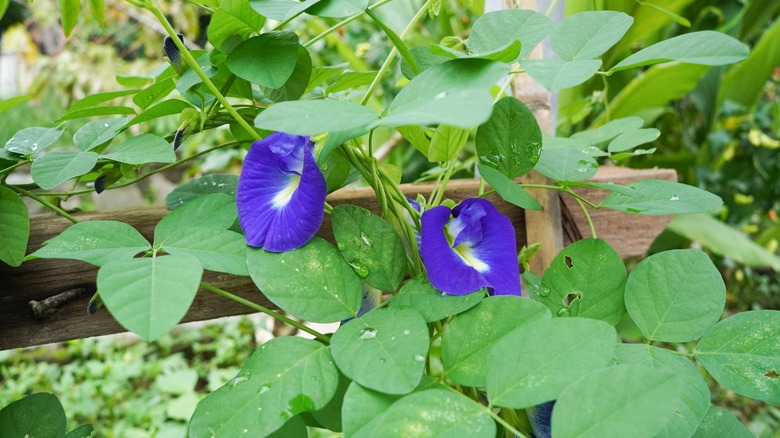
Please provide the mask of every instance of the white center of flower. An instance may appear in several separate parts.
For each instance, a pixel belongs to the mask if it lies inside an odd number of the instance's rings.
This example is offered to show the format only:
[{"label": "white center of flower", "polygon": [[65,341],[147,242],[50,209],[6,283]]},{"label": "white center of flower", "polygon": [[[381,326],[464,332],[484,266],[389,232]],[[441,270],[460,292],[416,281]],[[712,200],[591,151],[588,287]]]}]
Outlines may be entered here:
[{"label": "white center of flower", "polygon": [[479,272],[482,273],[488,272],[490,270],[490,266],[476,257],[471,247],[468,243],[464,243],[454,248],[456,254],[467,264],[471,266]]},{"label": "white center of flower", "polygon": [[290,174],[288,182],[284,189],[277,193],[272,200],[272,204],[274,208],[279,209],[285,207],[290,201],[293,195],[297,189],[300,183],[301,177],[295,174]]}]

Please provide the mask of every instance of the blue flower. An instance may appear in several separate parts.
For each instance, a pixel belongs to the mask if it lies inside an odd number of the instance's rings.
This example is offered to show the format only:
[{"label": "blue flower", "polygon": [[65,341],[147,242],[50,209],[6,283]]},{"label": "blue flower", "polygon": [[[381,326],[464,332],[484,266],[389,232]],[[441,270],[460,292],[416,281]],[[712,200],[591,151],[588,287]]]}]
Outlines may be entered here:
[{"label": "blue flower", "polygon": [[422,215],[421,246],[420,251],[430,282],[438,289],[449,294],[462,295],[487,287],[492,295],[521,295],[515,232],[510,220],[499,212],[489,201],[482,199],[467,199],[451,210],[445,206],[439,206],[426,211]]},{"label": "blue flower", "polygon": [[552,412],[556,401],[550,401],[533,407],[527,408],[526,412],[532,427],[534,431],[534,435],[538,438],[551,438],[551,420]]},{"label": "blue flower", "polygon": [[253,144],[245,159],[237,188],[236,199],[240,224],[245,234],[248,246],[263,247],[266,251],[283,252],[299,248],[308,242],[320,227],[324,216],[324,206],[327,190],[325,179],[314,158],[312,142],[306,137],[277,132]]}]

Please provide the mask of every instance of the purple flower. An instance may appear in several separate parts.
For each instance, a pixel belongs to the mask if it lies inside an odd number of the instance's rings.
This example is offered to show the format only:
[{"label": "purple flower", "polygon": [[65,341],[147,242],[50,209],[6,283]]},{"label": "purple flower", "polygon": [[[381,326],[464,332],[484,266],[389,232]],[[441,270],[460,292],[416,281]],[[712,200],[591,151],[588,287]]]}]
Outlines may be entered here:
[{"label": "purple flower", "polygon": [[462,295],[487,287],[492,295],[520,295],[520,280],[514,229],[509,219],[496,210],[489,201],[482,199],[467,199],[451,210],[445,206],[436,207],[424,212],[421,219],[422,223],[421,256],[430,280],[434,287],[449,294]]},{"label": "purple flower", "polygon": [[282,252],[299,248],[308,242],[320,227],[324,214],[324,204],[327,192],[326,182],[313,156],[313,145],[308,137],[277,132],[253,144],[245,159],[237,188],[236,199],[240,224],[245,234],[248,245],[262,247],[267,251]]}]

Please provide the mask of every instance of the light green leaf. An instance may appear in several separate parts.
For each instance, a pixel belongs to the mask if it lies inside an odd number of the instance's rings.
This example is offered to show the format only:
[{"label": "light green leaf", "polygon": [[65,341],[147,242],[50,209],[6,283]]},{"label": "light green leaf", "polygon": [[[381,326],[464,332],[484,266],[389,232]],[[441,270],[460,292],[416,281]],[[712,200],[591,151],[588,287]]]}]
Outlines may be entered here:
[{"label": "light green leaf", "polygon": [[361,304],[362,290],[360,279],[332,245],[317,237],[301,248],[283,253],[272,253],[259,248],[247,248],[247,263],[250,275],[257,286],[269,300],[291,314],[304,320],[327,323],[340,321],[344,319],[356,316]]},{"label": "light green leaf", "polygon": [[164,138],[151,134],[142,134],[138,136],[132,137],[102,156],[111,160],[134,165],[152,162],[169,163],[176,161],[176,156],[171,145]]},{"label": "light green leaf", "polygon": [[314,135],[329,132],[364,129],[378,118],[378,114],[373,110],[361,105],[345,101],[327,100],[308,100],[304,101],[293,101],[277,103],[261,112],[254,121],[255,126],[262,129],[276,130],[298,135]]},{"label": "light green leaf", "polygon": [[219,193],[235,197],[238,180],[238,176],[230,174],[212,174],[191,180],[174,189],[166,198],[166,205],[169,209],[173,210],[189,202],[199,198],[205,195]]},{"label": "light green leaf", "polygon": [[574,436],[586,438],[595,437],[629,436],[633,438],[651,438],[657,435],[675,414],[674,409],[680,402],[680,381],[672,370],[656,369],[639,365],[619,365],[601,369],[579,379],[562,391],[553,410],[552,419],[552,436]]},{"label": "light green leaf", "polygon": [[755,438],[755,436],[730,410],[717,406],[710,406],[708,411],[692,438],[720,438],[724,437],[735,438]]},{"label": "light green leaf", "polygon": [[619,41],[633,23],[633,18],[621,12],[609,11],[589,11],[573,15],[567,18],[552,31],[550,38],[550,42],[553,49],[563,61],[588,60],[598,57]]},{"label": "light green leaf", "polygon": [[241,234],[233,231],[208,228],[183,228],[166,240],[163,249],[170,254],[188,254],[197,257],[204,269],[236,275],[249,276],[246,265],[246,248],[245,237]]},{"label": "light green leaf", "polygon": [[67,114],[75,111],[89,108],[105,102],[110,101],[123,96],[133,95],[141,91],[137,89],[131,89],[129,90],[125,90],[106,92],[89,95],[72,104],[68,109]]},{"label": "light green leaf", "polygon": [[423,275],[419,277],[406,281],[400,291],[394,295],[389,304],[389,308],[401,308],[405,307],[412,308],[421,314],[427,323],[434,322],[465,311],[477,305],[484,297],[484,293],[473,293],[457,296],[443,293],[432,286]]},{"label": "light green leaf", "polygon": [[169,115],[178,115],[191,106],[188,102],[178,99],[169,99],[146,109],[141,113],[131,119],[125,126],[128,127],[133,125]]},{"label": "light green leaf", "polygon": [[651,340],[673,342],[687,342],[700,337],[710,329],[718,320],[723,312],[726,296],[726,290],[720,273],[705,252],[694,249],[684,249],[667,251],[655,254],[640,262],[632,271],[626,283],[625,299],[627,311],[645,336]]},{"label": "light green leaf", "polygon": [[719,196],[693,186],[665,180],[643,180],[626,185],[633,191],[623,191],[612,193],[601,202],[600,206],[620,211],[645,215],[661,215],[706,212],[719,208],[723,203]]},{"label": "light green leaf", "polygon": [[490,87],[509,71],[507,64],[479,59],[455,59],[432,67],[414,78],[401,91],[386,110],[387,116],[374,123],[375,126],[388,126],[445,124],[462,128],[472,128],[486,121],[492,112],[493,99],[490,93]]},{"label": "light green leaf", "polygon": [[525,408],[556,399],[572,381],[604,367],[610,362],[613,354],[617,335],[614,328],[605,322],[586,318],[556,318],[535,321],[505,335],[495,345],[487,356],[487,389],[489,399],[493,405],[518,409]]},{"label": "light green leaf", "polygon": [[104,0],[89,0],[89,4],[91,12],[93,17],[98,23],[101,27],[105,27],[105,7]]},{"label": "light green leaf", "polygon": [[479,163],[478,167],[480,175],[504,200],[525,209],[536,210],[541,210],[539,203],[518,184],[508,178],[502,173],[495,169]]},{"label": "light green leaf", "polygon": [[64,130],[56,128],[36,128],[25,128],[13,135],[6,143],[4,149],[9,152],[24,155],[29,155],[41,151],[45,149],[57,141],[62,134]]},{"label": "light green leaf", "polygon": [[601,59],[581,59],[570,61],[566,61],[554,59],[529,59],[522,62],[523,66],[531,77],[542,85],[549,91],[553,92],[579,85],[594,76],[601,66]]},{"label": "light green leaf", "polygon": [[150,249],[150,245],[142,235],[134,228],[126,223],[114,221],[86,221],[75,224],[45,243],[43,247],[31,254],[29,258],[63,258],[80,260],[97,266],[101,266],[114,260],[128,259],[142,252]]},{"label": "light green leaf", "polygon": [[104,119],[91,121],[85,124],[74,134],[73,139],[75,145],[80,149],[84,151],[89,151],[110,141],[126,126],[131,119],[130,117],[123,117],[119,118]]},{"label": "light green leaf", "polygon": [[454,317],[444,333],[442,340],[442,361],[447,379],[465,386],[485,386],[485,375],[488,364],[488,354],[496,343],[508,333],[519,327],[534,321],[551,318],[550,311],[541,304],[529,299],[507,296],[493,296],[482,300],[476,307]]},{"label": "light green leaf", "polygon": [[171,93],[176,87],[176,82],[173,77],[168,76],[166,77],[158,77],[155,83],[144,89],[133,97],[133,102],[143,110],[147,108],[152,104]]},{"label": "light green leaf", "polygon": [[352,90],[368,85],[373,82],[377,75],[376,71],[357,72],[353,71],[347,71],[342,73],[337,80],[326,88],[326,94],[330,94],[348,90]]},{"label": "light green leaf", "polygon": [[422,154],[422,155],[427,157],[433,131],[416,125],[409,125],[407,126],[401,126],[397,128],[398,132]]},{"label": "light green leaf", "polygon": [[213,13],[207,32],[209,42],[222,53],[230,54],[233,49],[251,35],[260,31],[265,23],[265,18],[256,12],[247,2],[239,0],[223,0],[220,4],[219,8]]},{"label": "light green leaf", "polygon": [[27,208],[20,196],[13,191],[5,187],[0,186],[0,261],[14,267],[21,265],[26,252],[30,229],[29,217]]},{"label": "light green leaf", "polygon": [[666,425],[663,431],[655,436],[659,438],[667,437],[672,438],[691,435],[695,432],[708,410],[710,403],[710,389],[698,368],[689,360],[671,351],[646,344],[618,344],[615,353],[614,364],[633,364],[647,366],[658,369],[666,369],[674,372],[679,377],[681,394],[680,403],[675,408],[675,413]]},{"label": "light green leaf", "polygon": [[442,124],[437,127],[431,139],[427,155],[429,160],[433,162],[439,162],[448,161],[456,158],[468,140],[469,134],[469,130]]},{"label": "light green leaf", "polygon": [[188,437],[193,438],[220,436],[231,437],[247,435],[251,430],[250,436],[267,436],[281,427],[293,417],[299,414],[322,409],[336,393],[339,377],[328,347],[312,340],[289,336],[272,339],[256,350],[235,378],[203,399],[199,404],[190,422]]},{"label": "light green leaf", "polygon": [[251,0],[249,3],[257,12],[266,17],[279,21],[283,21],[289,19],[298,15],[321,0],[306,0],[302,1],[292,0]]},{"label": "light green leaf", "polygon": [[59,123],[63,121],[72,120],[89,117],[111,115],[136,115],[136,111],[130,107],[122,106],[95,106],[97,107],[86,108],[73,111],[70,111],[55,121]]},{"label": "light green leaf", "polygon": [[64,436],[66,431],[66,416],[63,408],[57,397],[49,393],[34,393],[7,405],[0,412],[0,435],[10,438],[20,437],[29,437],[40,438]]},{"label": "light green leaf", "polygon": [[624,289],[627,277],[625,266],[619,254],[601,239],[583,239],[571,244],[558,253],[543,275],[540,292],[541,300],[553,313],[597,319],[616,325],[620,320],[624,311]]},{"label": "light green leaf", "polygon": [[[752,49],[750,54],[745,61],[740,63],[727,71],[718,90],[718,99],[719,105],[726,100],[732,100],[750,108],[753,105],[763,89],[767,80],[771,77],[776,66],[780,64],[780,20],[775,19],[774,23],[763,31],[760,39]],[[760,9],[765,10],[770,6],[757,3],[746,6],[752,9]],[[774,8],[778,9],[778,3],[773,3]]]},{"label": "light green leaf", "polygon": [[399,236],[390,224],[380,217],[363,208],[352,205],[339,205],[332,210],[331,219],[334,237],[338,245],[339,250],[346,261],[366,283],[378,289],[386,291],[394,291],[400,284],[405,274],[406,268],[406,253],[402,242]]},{"label": "light green leaf", "polygon": [[235,48],[227,59],[227,67],[237,76],[258,85],[271,88],[278,88],[283,86],[294,71],[298,54],[298,38],[295,33],[284,31],[274,31],[264,33],[259,36],[248,39]]},{"label": "light green leaf", "polygon": [[301,45],[298,45],[297,61],[294,69],[289,78],[282,87],[274,89],[263,87],[262,91],[267,98],[275,102],[288,101],[294,101],[301,97],[308,86],[312,71],[312,63],[310,55],[307,49]]},{"label": "light green leaf", "polygon": [[337,18],[342,18],[363,13],[368,5],[368,0],[321,0],[312,6],[306,9],[306,13],[311,15],[324,17]]},{"label": "light green leaf", "polygon": [[524,175],[532,169],[539,159],[542,147],[542,134],[534,115],[523,103],[516,98],[508,96],[503,98],[496,103],[489,120],[478,128],[475,139],[475,143],[477,154],[481,163],[499,171],[510,179]]},{"label": "light green leaf", "polygon": [[535,167],[538,172],[556,181],[584,181],[594,176],[598,169],[598,164],[590,155],[575,149],[543,149],[541,153],[540,158]]},{"label": "light green leaf", "polygon": [[137,334],[147,341],[153,341],[166,334],[185,316],[197,292],[203,270],[197,258],[188,255],[179,254],[173,255],[117,260],[110,261],[101,267],[97,276],[97,286],[101,297],[107,309],[124,328]]},{"label": "light green leaf", "polygon": [[582,141],[592,145],[598,144],[612,139],[624,133],[638,130],[643,126],[644,122],[642,118],[638,117],[624,117],[626,118],[614,119],[599,127],[577,132],[571,135],[572,140]]},{"label": "light green leaf", "polygon": [[165,246],[170,239],[183,239],[182,235],[188,234],[194,228],[200,228],[208,230],[225,230],[232,226],[237,219],[237,210],[234,197],[224,194],[217,193],[204,195],[187,203],[161,219],[155,228],[154,242],[156,247]]},{"label": "light green leaf", "polygon": [[546,15],[527,9],[508,9],[484,14],[474,22],[467,44],[468,49],[470,54],[478,55],[495,51],[517,40],[521,41],[522,49],[518,58],[525,58],[554,27],[553,23]]},{"label": "light green leaf", "polygon": [[357,437],[364,436],[371,436],[377,428],[374,427],[383,413],[396,401],[400,399],[403,395],[386,394],[366,388],[353,381],[349,387],[344,397],[344,402],[342,410],[343,426],[343,431],[345,436]]},{"label": "light green leaf", "polygon": [[31,174],[36,184],[43,189],[49,190],[71,179],[85,174],[92,170],[97,162],[99,155],[93,152],[72,152],[59,151],[46,154],[36,159],[31,167]]},{"label": "light green leaf", "polygon": [[699,31],[673,37],[652,45],[630,56],[619,63],[609,71],[613,72],[636,67],[671,61],[713,66],[736,63],[747,57],[749,53],[748,47],[736,39],[724,33],[713,31]]},{"label": "light green leaf", "polygon": [[374,310],[341,326],[331,337],[331,347],[334,359],[339,368],[346,376],[365,387],[389,394],[403,394],[411,392],[420,382],[424,371],[429,347],[428,330],[424,320],[417,312],[411,309],[389,308]]},{"label": "light green leaf", "polygon": [[706,249],[722,256],[727,256],[739,263],[749,266],[769,266],[780,273],[780,257],[754,242],[748,236],[708,214],[694,214],[678,215],[667,225],[668,229],[686,238],[702,244]]},{"label": "light green leaf", "polygon": [[780,402],[780,317],[780,310],[755,310],[736,314],[720,322],[700,340],[695,350],[695,357],[720,384],[737,393],[754,399],[776,404]]},{"label": "light green leaf", "polygon": [[612,153],[622,152],[632,149],[637,146],[654,141],[660,136],[660,131],[654,128],[647,128],[622,133],[611,141],[608,146],[608,151]]},{"label": "light green leaf", "polygon": [[81,5],[81,0],[58,0],[58,3],[63,31],[66,37],[69,37],[78,21]]},{"label": "light green leaf", "polygon": [[[0,101],[0,113],[19,105],[29,100],[30,100],[31,96],[27,95],[21,95],[19,96],[11,97],[7,99]],[[5,1],[10,1],[8,0],[0,0],[0,2]],[[0,17],[2,17],[2,13],[0,13]]]}]

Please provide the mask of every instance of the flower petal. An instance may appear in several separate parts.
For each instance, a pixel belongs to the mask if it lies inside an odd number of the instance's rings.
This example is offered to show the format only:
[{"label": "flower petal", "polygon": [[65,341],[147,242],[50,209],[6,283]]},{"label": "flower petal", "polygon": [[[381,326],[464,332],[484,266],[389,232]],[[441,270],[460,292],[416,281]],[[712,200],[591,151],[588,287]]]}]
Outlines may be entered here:
[{"label": "flower petal", "polygon": [[460,295],[472,292],[489,285],[486,279],[475,269],[464,261],[451,247],[446,237],[445,225],[449,222],[451,211],[447,206],[439,206],[426,211],[423,215],[421,220],[422,224],[420,253],[427,271],[428,279],[436,288],[449,294]]},{"label": "flower petal", "polygon": [[260,141],[254,143],[246,157],[238,185],[236,197],[240,224],[246,236],[247,244],[260,247],[273,252],[283,252],[301,247],[311,239],[319,228],[324,216],[324,205],[327,189],[324,176],[317,166],[313,154],[313,147],[308,137],[296,136],[283,133],[275,133]]}]

